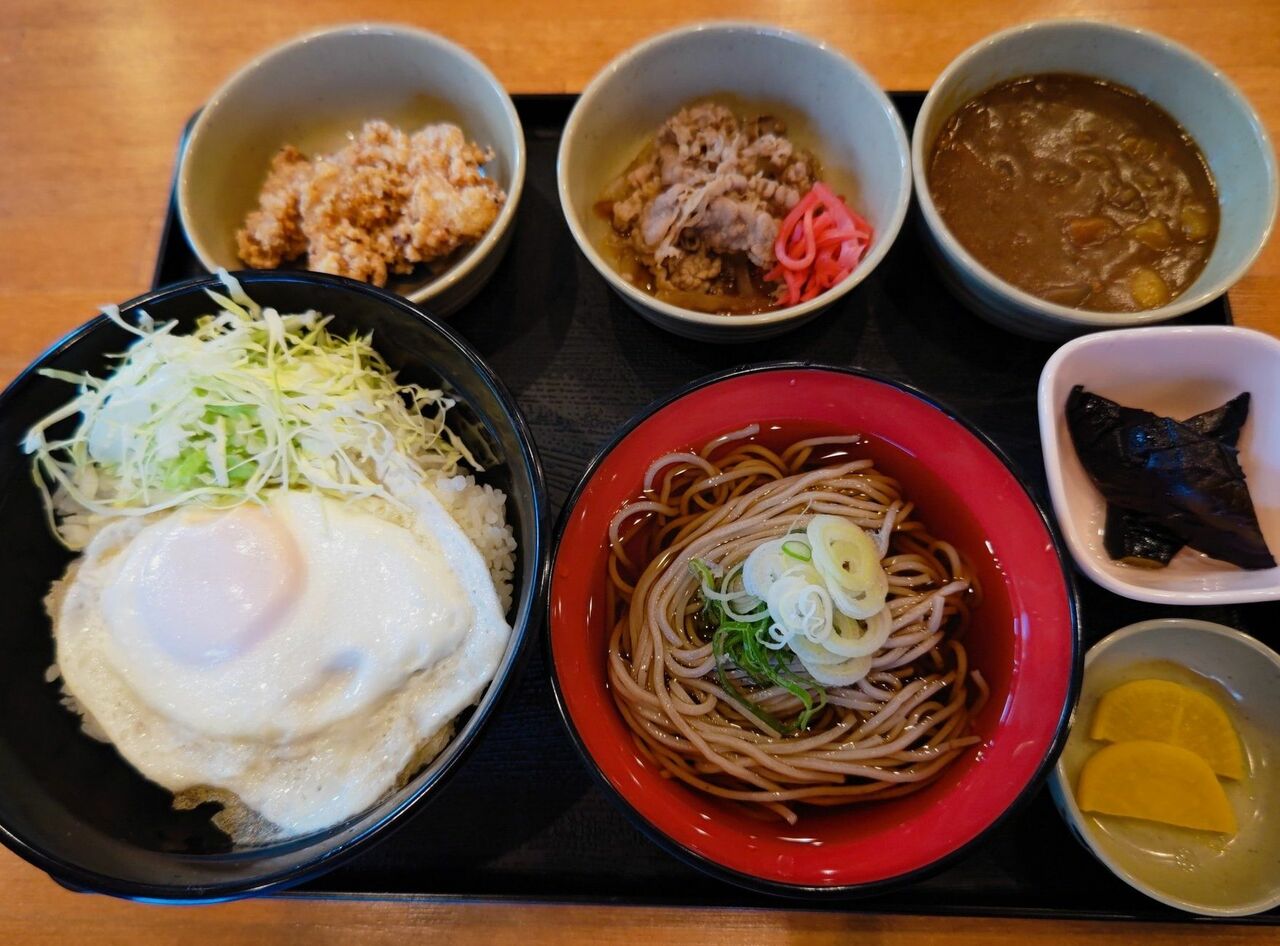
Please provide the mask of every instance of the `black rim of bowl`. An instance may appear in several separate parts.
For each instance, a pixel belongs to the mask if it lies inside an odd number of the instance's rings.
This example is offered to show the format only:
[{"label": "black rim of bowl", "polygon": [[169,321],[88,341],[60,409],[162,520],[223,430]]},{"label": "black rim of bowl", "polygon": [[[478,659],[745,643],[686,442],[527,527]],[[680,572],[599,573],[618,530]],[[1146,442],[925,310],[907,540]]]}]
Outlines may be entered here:
[{"label": "black rim of bowl", "polygon": [[[320,854],[315,860],[257,878],[196,886],[152,884],[122,881],[46,854],[37,842],[17,834],[0,822],[0,843],[42,870],[64,887],[143,901],[198,903],[222,902],[291,888],[330,871],[382,840],[429,805],[434,795],[456,772],[474,748],[493,714],[504,704],[527,661],[531,637],[530,624],[541,616],[549,571],[546,519],[547,501],[544,473],[531,431],[513,396],[468,342],[447,326],[400,296],[352,279],[305,272],[239,272],[231,273],[244,287],[265,283],[291,283],[317,285],[343,293],[368,296],[403,313],[405,317],[427,323],[457,349],[500,404],[521,445],[519,464],[526,470],[533,487],[533,549],[520,548],[521,556],[533,554],[533,580],[527,604],[518,611],[512,624],[512,638],[489,686],[470,712],[462,731],[442,750],[440,767],[431,778],[375,823],[346,842]],[[0,392],[0,412],[5,409],[19,387],[48,360],[74,344],[109,319],[100,314],[72,330],[48,347]],[[203,275],[144,293],[118,306],[121,311],[142,309],[197,290],[226,288],[217,275]],[[223,855],[232,858],[250,858],[306,842],[302,837]]]},{"label": "black rim of bowl", "polygon": [[[1083,662],[1078,589],[1059,531],[1041,502],[1029,488],[1021,469],[982,431],[953,410],[916,387],[858,368],[805,360],[769,362],[733,368],[701,377],[655,400],[633,415],[591,460],[562,509],[556,524],[548,572],[543,634],[554,697],[562,721],[578,753],[592,776],[642,834],[675,858],[715,878],[754,892],[801,899],[830,900],[871,896],[914,883],[938,873],[976,849],[1034,797],[1052,769],[1064,745],[1081,684]],[[1066,594],[1072,638],[1070,681],[1050,745],[1035,771],[1011,804],[976,836],[931,863],[900,874],[860,884],[820,886],[771,880],[730,868],[677,842],[651,823],[612,784],[583,742],[566,704],[552,648],[552,580],[565,529],[581,495],[607,456],[646,419],[665,407],[702,388],[737,377],[769,372],[799,370],[825,371],[859,377],[897,389],[929,405],[970,433],[1007,468],[1029,501],[1051,539]]]}]

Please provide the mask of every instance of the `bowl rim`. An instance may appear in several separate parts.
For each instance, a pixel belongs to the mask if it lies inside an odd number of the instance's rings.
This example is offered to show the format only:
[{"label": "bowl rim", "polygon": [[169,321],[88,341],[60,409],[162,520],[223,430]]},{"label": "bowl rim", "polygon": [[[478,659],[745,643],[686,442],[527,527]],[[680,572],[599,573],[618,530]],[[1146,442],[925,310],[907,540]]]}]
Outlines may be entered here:
[{"label": "bowl rim", "polygon": [[1122,328],[1103,334],[1089,334],[1066,342],[1051,355],[1043,368],[1037,387],[1037,405],[1042,457],[1053,508],[1072,559],[1088,578],[1109,591],[1132,600],[1158,604],[1198,605],[1255,603],[1280,599],[1280,567],[1276,567],[1277,579],[1270,587],[1246,589],[1229,588],[1210,590],[1153,588],[1134,584],[1106,569],[1100,556],[1092,554],[1082,541],[1063,474],[1064,452],[1075,449],[1068,438],[1059,437],[1059,406],[1054,401],[1053,389],[1066,363],[1081,350],[1097,345],[1125,344],[1157,336],[1183,336],[1191,340],[1206,336],[1234,337],[1271,349],[1280,365],[1280,339],[1254,329],[1233,325],[1163,325],[1157,326]]},{"label": "bowl rim", "polygon": [[[1064,765],[1060,756],[1053,768],[1050,783],[1057,809],[1078,842],[1119,879],[1145,895],[1163,904],[1198,915],[1221,917],[1243,917],[1266,911],[1280,905],[1280,887],[1272,895],[1235,908],[1225,907],[1196,906],[1189,901],[1165,893],[1155,886],[1139,879],[1124,867],[1116,863],[1094,844],[1067,778]],[[1199,634],[1219,637],[1252,650],[1270,663],[1280,674],[1280,654],[1256,638],[1237,629],[1223,624],[1186,617],[1175,617],[1144,620],[1122,627],[1099,640],[1087,650],[1083,663],[1086,676],[1091,664],[1114,646],[1130,638],[1180,628]]]},{"label": "bowl rim", "polygon": [[[195,886],[124,881],[48,854],[38,840],[16,832],[0,821],[0,843],[65,887],[81,892],[92,892],[143,902],[196,904],[220,902],[289,889],[330,871],[378,843],[427,807],[475,748],[493,716],[509,698],[528,659],[536,631],[530,626],[542,616],[550,567],[548,513],[545,473],[528,422],[507,387],[460,334],[397,294],[348,278],[301,271],[247,271],[231,274],[246,287],[259,283],[301,283],[319,285],[331,291],[367,295],[434,329],[463,355],[467,364],[493,393],[514,429],[521,448],[519,463],[525,468],[533,486],[533,529],[530,538],[533,567],[527,604],[521,608],[517,596],[509,641],[493,678],[473,707],[465,723],[423,773],[439,762],[439,768],[401,802],[352,838],[304,863],[260,877],[226,883],[212,882]],[[101,313],[64,334],[43,351],[0,391],[1,413],[45,362],[80,342],[86,336],[111,320]],[[225,288],[217,275],[202,275],[148,291],[117,306],[121,311],[136,311],[198,290]],[[270,845],[217,855],[158,854],[179,860],[204,859],[243,860],[305,844],[309,834]]]},{"label": "bowl rim", "polygon": [[[912,170],[918,203],[925,226],[949,257],[987,292],[1017,308],[1017,320],[1047,320],[1085,330],[1114,327],[1131,327],[1167,321],[1206,305],[1225,293],[1243,277],[1264,249],[1274,227],[1280,195],[1276,158],[1270,137],[1256,109],[1231,78],[1195,51],[1151,30],[1082,17],[1055,17],[1019,24],[984,37],[957,55],[934,80],[921,106],[913,130],[911,146]],[[1264,159],[1264,172],[1267,182],[1267,221],[1254,244],[1223,277],[1193,294],[1185,292],[1163,306],[1137,312],[1110,312],[1080,309],[1046,301],[1000,278],[969,252],[952,233],[935,206],[928,184],[924,150],[934,142],[924,142],[924,130],[950,84],[965,73],[974,59],[991,49],[1029,33],[1058,31],[1107,34],[1156,46],[1176,56],[1198,71],[1194,81],[1216,84],[1247,118]]]},{"label": "bowl rim", "polygon": [[[837,47],[805,33],[770,24],[736,19],[713,19],[700,21],[656,34],[622,52],[603,67],[581,91],[566,121],[557,153],[556,168],[557,188],[562,214],[581,252],[608,284],[628,302],[679,322],[724,329],[764,327],[812,316],[854,289],[880,264],[895,242],[908,213],[912,191],[911,150],[902,119],[888,94],[863,67]],[[750,34],[793,43],[820,52],[845,68],[851,78],[871,92],[890,124],[900,163],[898,190],[892,214],[867,253],[850,275],[809,301],[762,313],[735,315],[699,312],[666,303],[624,281],[590,241],[569,196],[568,160],[586,106],[618,72],[662,47],[698,33]]]},{"label": "bowl rim", "polygon": [[[184,238],[202,266],[211,274],[223,267],[195,234],[189,195],[190,179],[187,166],[188,159],[207,132],[209,117],[221,107],[229,96],[250,83],[261,66],[271,59],[313,42],[339,37],[397,36],[414,40],[436,51],[442,51],[473,71],[487,89],[497,96],[513,135],[514,147],[511,156],[511,180],[506,199],[497,217],[480,240],[442,274],[426,284],[401,296],[415,303],[427,302],[458,284],[479,267],[483,259],[501,249],[499,245],[514,221],[524,188],[527,169],[527,148],[523,126],[510,94],[486,64],[466,48],[438,34],[415,26],[377,21],[360,21],[322,27],[273,45],[239,67],[223,81],[196,112],[195,118],[182,137],[172,192]],[[243,270],[263,273],[300,270]],[[237,260],[237,272],[244,262]]]},{"label": "bowl rim", "polygon": [[[1059,532],[1044,503],[1031,491],[1020,467],[980,429],[941,402],[912,385],[858,367],[836,365],[810,360],[780,360],[730,368],[697,378],[653,400],[633,414],[592,457],[562,507],[554,529],[545,590],[542,639],[553,694],[560,719],[586,769],[600,788],[644,836],[677,860],[708,875],[746,890],[796,899],[835,900],[865,897],[906,886],[937,874],[986,842],[989,836],[1031,801],[1049,776],[1064,746],[1082,682],[1084,666],[1079,588]],[[920,400],[975,437],[1013,477],[1048,534],[1062,579],[1071,636],[1071,662],[1068,685],[1050,743],[1036,769],[1006,809],[975,836],[934,861],[897,875],[863,883],[825,886],[771,880],[728,867],[707,856],[691,850],[653,824],[617,789],[588,749],[568,707],[553,646],[555,617],[553,579],[565,532],[582,495],[608,456],[638,427],[654,414],[695,392],[727,380],[777,371],[812,371],[837,373],[877,383]]]}]

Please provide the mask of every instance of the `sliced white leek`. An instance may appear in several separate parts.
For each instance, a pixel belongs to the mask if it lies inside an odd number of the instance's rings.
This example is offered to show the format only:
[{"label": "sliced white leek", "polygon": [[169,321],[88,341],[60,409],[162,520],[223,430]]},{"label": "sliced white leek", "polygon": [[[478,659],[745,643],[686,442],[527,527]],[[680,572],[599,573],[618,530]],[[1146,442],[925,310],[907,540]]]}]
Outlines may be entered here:
[{"label": "sliced white leek", "polygon": [[871,655],[877,652],[886,642],[892,631],[892,620],[888,607],[882,609],[864,622],[859,622],[838,611],[833,613],[833,627],[831,635],[823,641],[823,646],[834,653],[851,658]]},{"label": "sliced white leek", "polygon": [[752,550],[745,561],[742,570],[742,579],[744,590],[749,594],[762,600],[766,598],[769,590],[791,565],[797,564],[796,560],[786,555],[781,549],[786,538],[762,543]]},{"label": "sliced white leek", "polygon": [[809,663],[803,655],[797,652],[802,664],[815,681],[826,686],[849,686],[856,683],[865,677],[871,669],[872,658],[867,656],[845,659],[838,663]]},{"label": "sliced white leek", "polygon": [[788,573],[780,577],[769,587],[766,602],[772,621],[794,639],[802,637],[814,642],[821,641],[830,635],[833,612],[832,600],[825,587],[810,580],[811,575]]},{"label": "sliced white leek", "polygon": [[810,522],[806,531],[811,549],[813,565],[822,576],[835,608],[849,617],[861,620],[869,618],[884,609],[888,591],[888,579],[882,565],[876,544],[862,529],[847,520],[831,515],[816,515]]},{"label": "sliced white leek", "polygon": [[806,667],[822,665],[834,665],[846,662],[849,658],[831,651],[822,644],[812,642],[802,634],[795,634],[788,638],[787,644]]}]

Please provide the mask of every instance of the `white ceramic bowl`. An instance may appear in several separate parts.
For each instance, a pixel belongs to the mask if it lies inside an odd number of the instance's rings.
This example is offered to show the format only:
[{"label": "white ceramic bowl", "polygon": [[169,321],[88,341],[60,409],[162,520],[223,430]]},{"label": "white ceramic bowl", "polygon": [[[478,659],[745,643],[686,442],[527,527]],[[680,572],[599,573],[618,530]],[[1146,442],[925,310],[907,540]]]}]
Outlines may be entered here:
[{"label": "white ceramic bowl", "polygon": [[1244,391],[1252,393],[1249,416],[1239,444],[1239,457],[1265,539],[1273,554],[1280,558],[1280,339],[1253,330],[1224,326],[1167,326],[1124,330],[1079,338],[1062,346],[1047,362],[1039,383],[1038,410],[1044,463],[1056,516],[1075,561],[1088,577],[1112,592],[1137,600],[1175,604],[1239,603],[1280,598],[1280,568],[1247,571],[1184,548],[1164,569],[1145,569],[1112,562],[1103,545],[1105,502],[1080,463],[1066,425],[1064,403],[1076,384],[1123,404],[1179,419],[1213,408]]},{"label": "white ceramic bowl", "polygon": [[[615,58],[585,89],[565,125],[558,158],[558,185],[561,205],[572,234],[586,257],[627,304],[652,323],[677,334],[705,341],[749,341],[775,335],[802,324],[855,288],[882,260],[900,230],[910,199],[909,149],[903,125],[892,103],[870,76],[841,53],[823,43],[776,27],[742,23],[701,23],[655,37]],[[609,225],[592,210],[607,185],[629,165],[666,118],[692,101],[726,97],[748,109],[762,108],[787,120],[789,135],[816,153],[826,178],[874,226],[875,240],[852,275],[808,303],[756,315],[722,315],[699,313],[662,302],[618,276],[604,247]]]},{"label": "white ceramic bowl", "polygon": [[[1280,655],[1244,633],[1221,625],[1186,619],[1144,621],[1116,631],[1092,647],[1086,655],[1083,684],[1067,743],[1050,779],[1050,789],[1057,807],[1079,841],[1123,881],[1159,902],[1194,913],[1219,916],[1246,916],[1280,906],[1280,674]],[[1086,737],[1097,700],[1109,689],[1129,680],[1152,677],[1185,683],[1198,677],[1228,709],[1240,735],[1249,775],[1238,783],[1223,781],[1239,825],[1239,833],[1228,839],[1128,819],[1097,817],[1079,810],[1073,789],[1086,758],[1103,745]],[[1194,678],[1169,663],[1190,670]]]},{"label": "white ceramic bowl", "polygon": [[446,317],[475,295],[495,270],[510,240],[526,170],[525,141],[514,104],[494,75],[473,54],[442,38],[422,30],[382,24],[358,24],[326,29],[302,36],[263,54],[236,72],[207,102],[186,140],[175,186],[179,215],[190,247],[207,270],[245,268],[236,253],[235,232],[253,207],[273,155],[287,142],[310,154],[336,150],[369,119],[381,118],[408,131],[435,120],[458,123],[467,138],[494,149],[495,157],[484,169],[507,192],[507,201],[487,234],[437,278],[420,265],[409,276],[391,276],[387,288],[423,305],[435,316]]},{"label": "white ceramic bowl", "polygon": [[[1277,208],[1277,171],[1272,147],[1261,120],[1235,85],[1219,69],[1186,48],[1148,31],[1087,20],[1049,20],[1015,27],[984,39],[961,54],[942,72],[924,101],[913,130],[912,152],[916,192],[931,250],[950,289],[979,314],[1000,327],[1032,338],[1061,339],[1089,331],[1162,322],[1198,308],[1226,292],[1248,269],[1266,242]],[[1221,210],[1220,232],[1208,263],[1197,279],[1168,305],[1137,313],[1092,312],[1047,302],[1004,282],[980,263],[950,233],[933,203],[927,182],[927,165],[936,137],[947,120],[965,102],[1001,81],[1031,74],[1058,72],[1083,74],[1131,87],[1166,110],[1197,141],[1217,181]]]}]

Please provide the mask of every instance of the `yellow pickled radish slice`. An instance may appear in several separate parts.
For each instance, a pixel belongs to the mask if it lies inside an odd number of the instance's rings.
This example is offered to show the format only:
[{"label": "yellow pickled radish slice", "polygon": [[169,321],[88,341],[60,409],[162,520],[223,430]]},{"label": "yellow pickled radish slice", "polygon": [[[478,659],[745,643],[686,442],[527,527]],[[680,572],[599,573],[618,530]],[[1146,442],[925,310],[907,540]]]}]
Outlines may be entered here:
[{"label": "yellow pickled radish slice", "polygon": [[1218,774],[1235,779],[1243,778],[1245,773],[1243,756],[1238,736],[1224,709],[1210,697],[1186,686],[1166,680],[1144,679],[1123,684],[1109,691],[1100,699],[1092,721],[1090,736],[1095,739],[1113,742],[1136,740],[1151,740],[1179,746],[1197,754]]},{"label": "yellow pickled radish slice", "polygon": [[1188,699],[1184,702],[1182,716],[1175,729],[1173,743],[1194,752],[1206,761],[1215,772],[1230,779],[1243,779],[1246,774],[1244,758],[1238,735],[1224,709],[1209,697],[1193,690],[1188,690]]},{"label": "yellow pickled radish slice", "polygon": [[1219,781],[1206,761],[1190,750],[1163,742],[1138,740],[1108,745],[1092,755],[1082,768],[1077,789],[1077,802],[1083,811],[1149,820],[1188,828],[1232,834],[1238,830],[1234,813]]}]

